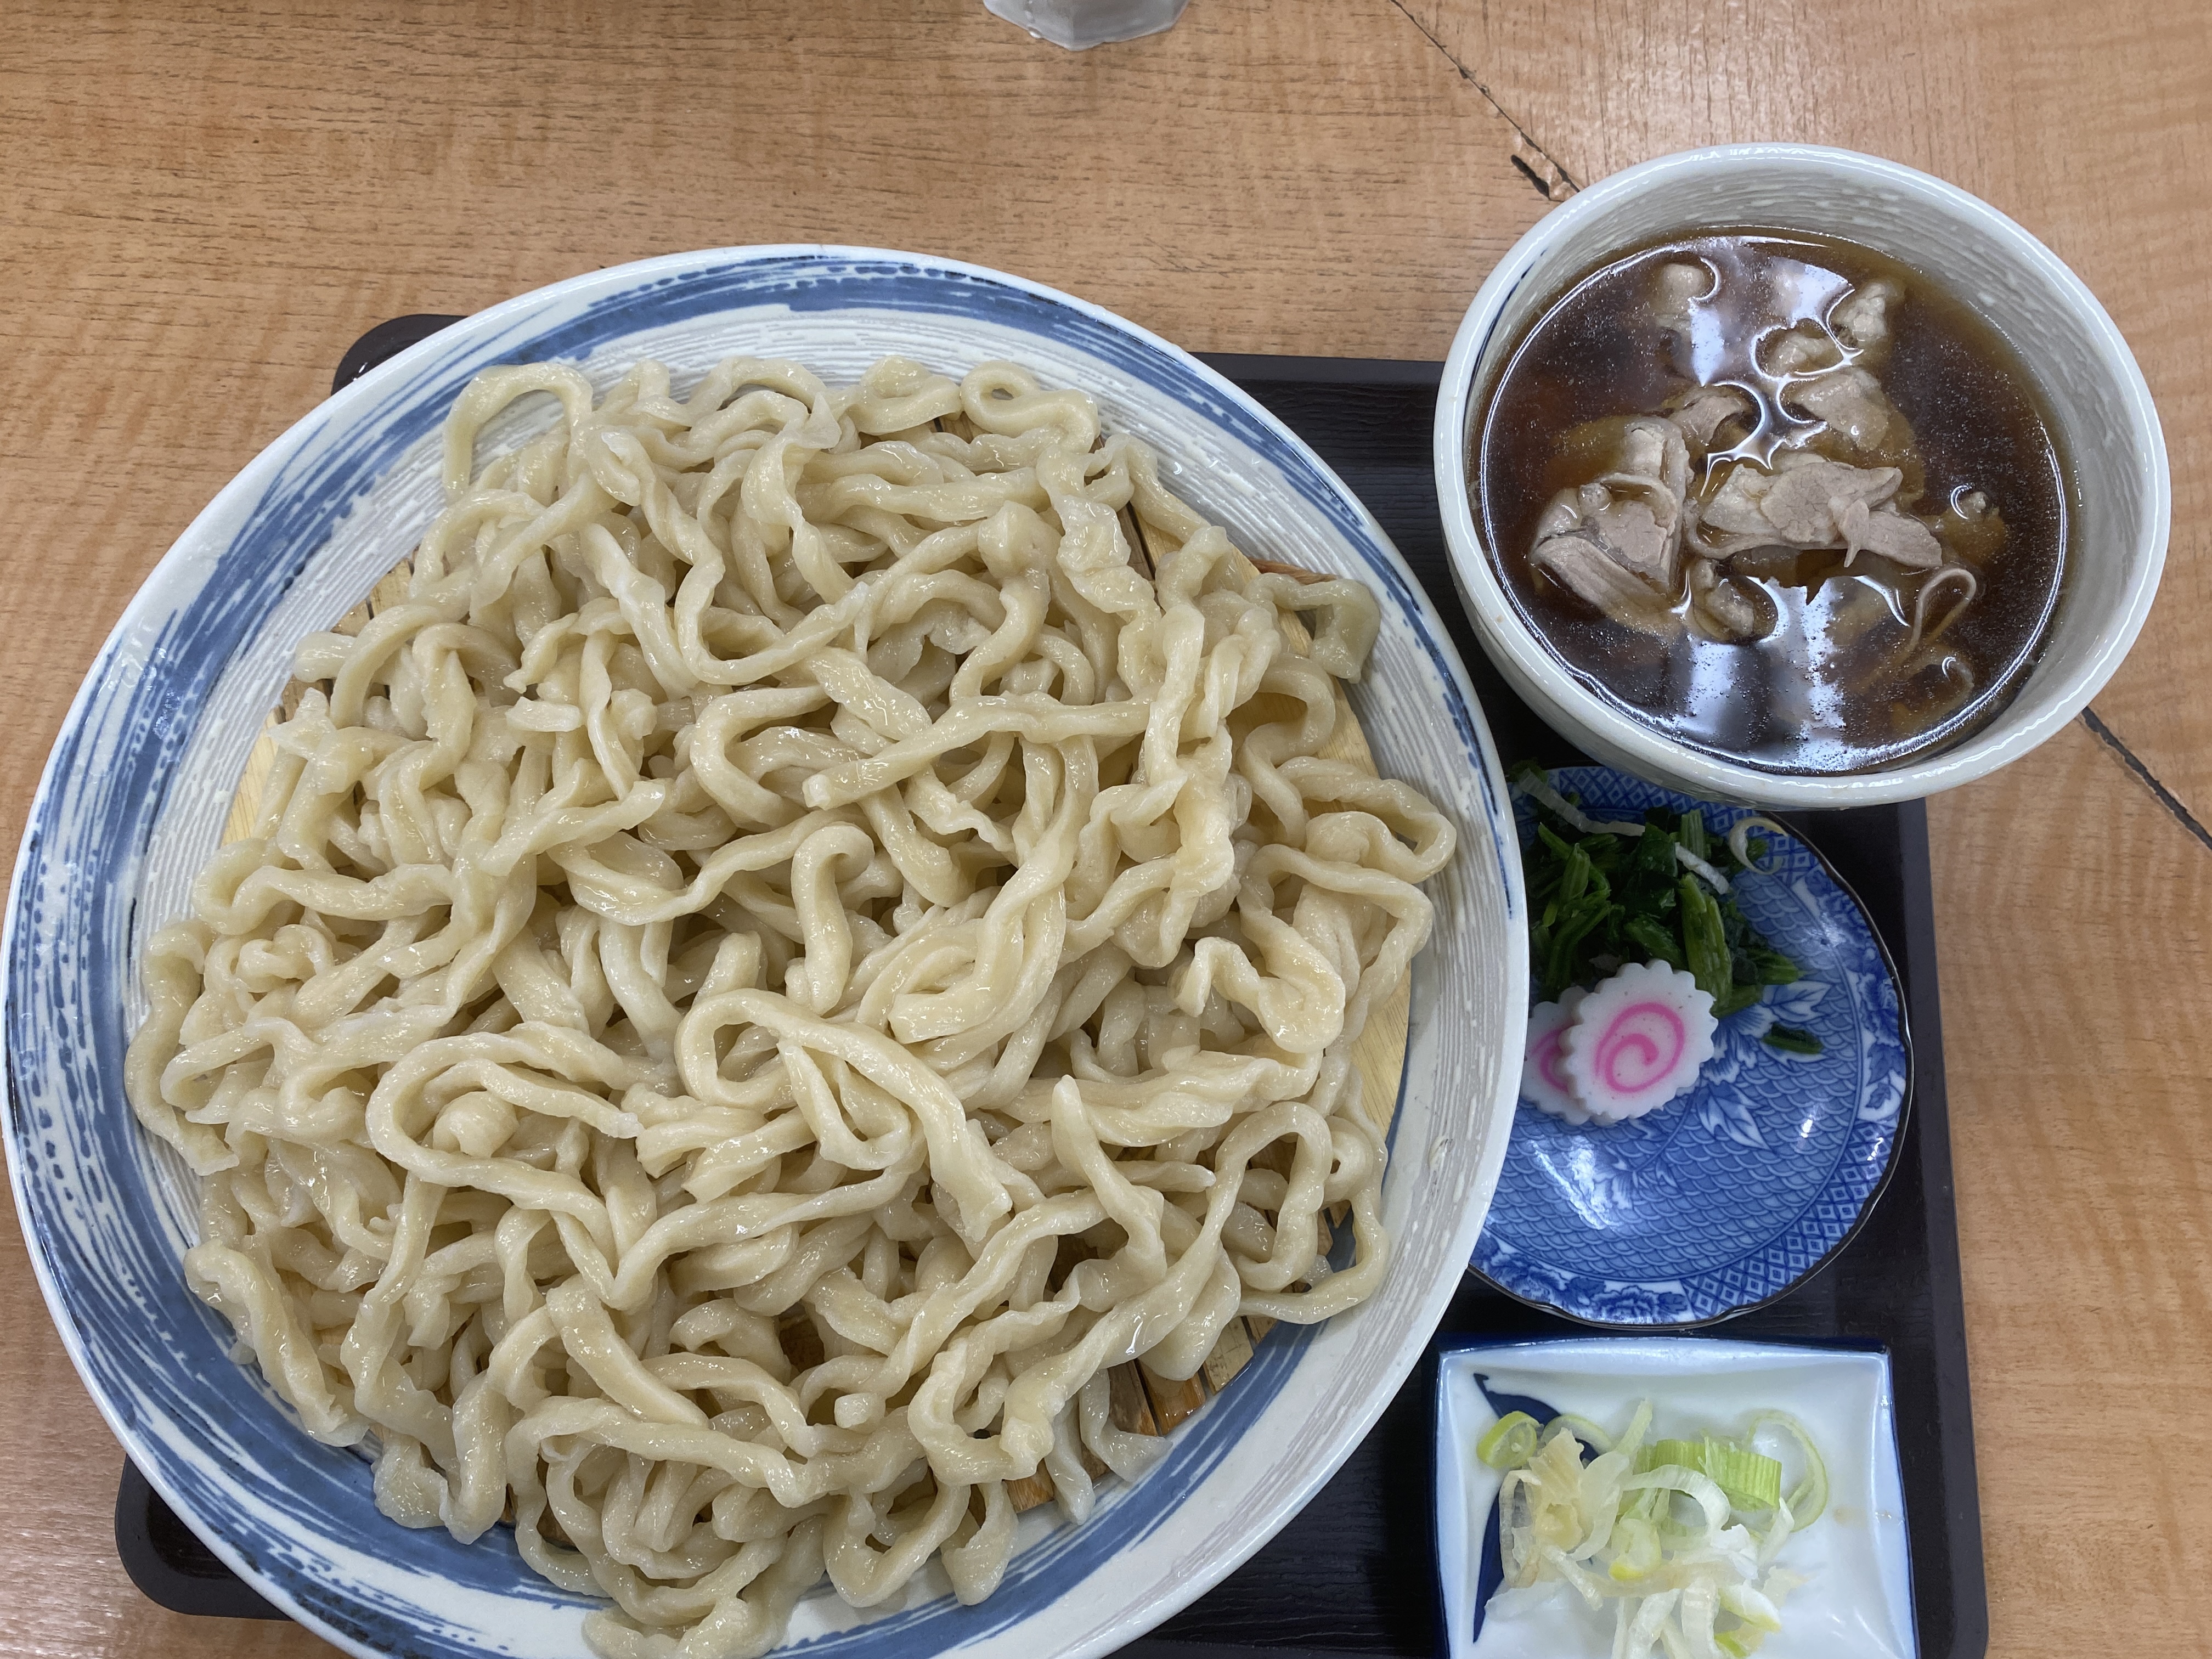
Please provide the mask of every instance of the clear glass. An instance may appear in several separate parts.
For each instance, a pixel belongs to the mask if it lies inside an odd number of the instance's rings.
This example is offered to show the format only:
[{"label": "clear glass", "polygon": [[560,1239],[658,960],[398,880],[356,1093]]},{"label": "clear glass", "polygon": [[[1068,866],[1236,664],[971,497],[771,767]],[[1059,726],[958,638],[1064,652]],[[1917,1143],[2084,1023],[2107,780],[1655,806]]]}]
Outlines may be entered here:
[{"label": "clear glass", "polygon": [[1075,51],[1164,31],[1177,22],[1188,0],[983,0],[988,11],[1064,48]]}]

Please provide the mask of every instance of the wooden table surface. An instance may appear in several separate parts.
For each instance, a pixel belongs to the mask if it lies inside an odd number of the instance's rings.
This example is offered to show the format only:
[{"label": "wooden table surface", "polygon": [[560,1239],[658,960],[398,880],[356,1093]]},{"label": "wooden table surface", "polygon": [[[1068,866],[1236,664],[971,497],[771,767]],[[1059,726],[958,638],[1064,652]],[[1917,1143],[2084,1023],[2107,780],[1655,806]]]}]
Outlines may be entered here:
[{"label": "wooden table surface", "polygon": [[[1642,158],[1705,143],[1770,138],[1841,143],[1933,171],[1989,199],[2052,246],[2098,292],[2136,349],[2162,411],[2175,473],[2174,534],[2163,591],[2140,645],[2088,716],[2000,775],[1930,803],[1946,1033],[1993,1638],[2000,1656],[2212,1652],[2212,1496],[2198,1446],[2212,1404],[2212,8],[2187,0],[1197,0],[1170,33],[1076,56],[1030,40],[968,0],[488,4],[355,0],[12,0],[0,60],[0,848],[9,858],[40,767],[82,672],[145,572],[220,485],[323,395],[337,354],[373,321],[409,311],[464,312],[592,267],[717,244],[830,240],[915,248],[985,263],[1079,293],[1194,349],[1437,358],[1487,268],[1552,200]],[[142,1599],[114,1559],[110,1515],[120,1457],[48,1323],[10,1211],[0,1240],[0,1654],[304,1656],[323,1646],[297,1627],[177,1618]]]}]

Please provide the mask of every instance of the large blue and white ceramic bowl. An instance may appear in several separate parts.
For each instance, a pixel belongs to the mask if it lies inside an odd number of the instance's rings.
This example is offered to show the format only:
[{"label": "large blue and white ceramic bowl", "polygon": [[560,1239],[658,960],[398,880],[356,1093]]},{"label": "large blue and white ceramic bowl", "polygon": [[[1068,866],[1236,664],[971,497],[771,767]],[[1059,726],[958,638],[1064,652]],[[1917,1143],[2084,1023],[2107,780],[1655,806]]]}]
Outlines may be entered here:
[{"label": "large blue and white ceramic bowl", "polygon": [[437,428],[455,393],[491,364],[569,360],[600,385],[647,355],[687,378],[731,353],[796,358],[837,383],[895,351],[953,373],[1000,357],[1096,394],[1109,424],[1154,443],[1175,485],[1255,553],[1365,580],[1381,595],[1384,623],[1372,670],[1352,696],[1382,766],[1442,802],[1463,827],[1461,856],[1431,884],[1439,921],[1414,973],[1411,1046],[1384,1201],[1395,1253],[1384,1287],[1360,1310],[1312,1331],[1278,1327],[1237,1382],[1177,1432],[1170,1455],[1133,1488],[1113,1488],[1081,1529],[1031,1510],[1003,1588],[981,1606],[959,1607],[939,1576],[863,1618],[818,1591],[793,1620],[791,1651],[886,1659],[959,1651],[1000,1659],[1105,1653],[1182,1607],[1247,1557],[1321,1486],[1395,1393],[1459,1278],[1504,1156],[1527,981],[1519,857],[1500,771],[1474,695],[1437,615],[1371,516],[1287,428],[1191,356],[1091,305],[1014,278],[940,259],[867,251],[787,246],[683,254],[580,277],[495,307],[401,354],[318,408],[245,469],[179,540],[125,613],[71,708],[34,803],[15,874],[4,939],[9,1164],[32,1258],[64,1343],[129,1455],[191,1527],[271,1601],[354,1654],[582,1656],[581,1605],[529,1572],[502,1528],[471,1547],[392,1524],[375,1511],[366,1462],[310,1441],[250,1370],[233,1363],[222,1323],[186,1293],[178,1261],[195,1231],[190,1179],[136,1128],[121,1085],[125,1042],[143,1012],[134,966],[146,934],[184,909],[189,876],[213,850],[244,762],[301,636],[341,617],[412,546],[438,506]]},{"label": "large blue and white ceramic bowl", "polygon": [[[1802,976],[1721,1023],[1714,1053],[1689,1092],[1649,1115],[1615,1126],[1572,1126],[1523,1102],[1518,1106],[1507,1161],[1472,1260],[1476,1271],[1513,1296],[1589,1324],[1626,1327],[1690,1326],[1725,1319],[1776,1298],[1818,1268],[1847,1240],[1880,1194],[1896,1152],[1911,1085],[1909,1042],[1898,982],[1886,952],[1857,900],[1804,841],[1767,832],[1760,870],[1731,875],[1733,890],[1748,921],[1802,969]],[[1709,830],[1720,838],[1752,809],[1703,803],[1616,770],[1590,767],[1556,770],[1552,782],[1598,817],[1638,821],[1648,808],[1702,809]],[[1820,1038],[1818,1055],[1788,1053],[1762,1040],[1777,1024]],[[1534,821],[1522,804],[1522,830],[1533,837]]]}]

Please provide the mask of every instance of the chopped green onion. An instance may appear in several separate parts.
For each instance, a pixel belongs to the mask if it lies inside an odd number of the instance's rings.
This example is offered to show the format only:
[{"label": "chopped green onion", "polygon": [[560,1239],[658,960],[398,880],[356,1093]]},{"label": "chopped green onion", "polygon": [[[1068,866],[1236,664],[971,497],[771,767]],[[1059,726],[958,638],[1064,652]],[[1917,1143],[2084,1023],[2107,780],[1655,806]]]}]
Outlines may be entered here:
[{"label": "chopped green onion", "polygon": [[1703,1471],[1718,1485],[1737,1510],[1761,1511],[1773,1509],[1779,1500],[1782,1467],[1778,1461],[1726,1443],[1709,1440],[1705,1444]]},{"label": "chopped green onion", "polygon": [[1648,1519],[1626,1515],[1616,1522],[1611,1542],[1617,1554],[1608,1569],[1609,1576],[1618,1583],[1630,1583],[1650,1576],[1662,1563],[1662,1549],[1657,1532]]},{"label": "chopped green onion", "polygon": [[1659,1468],[1672,1466],[1703,1473],[1705,1442],[1663,1439],[1650,1443],[1639,1455],[1638,1473],[1646,1474]]},{"label": "chopped green onion", "polygon": [[1699,1441],[1662,1439],[1644,1449],[1638,1460],[1638,1474],[1645,1474],[1672,1467],[1703,1475],[1718,1486],[1734,1509],[1757,1512],[1773,1509],[1780,1498],[1781,1463],[1743,1445],[1708,1438]]},{"label": "chopped green onion", "polygon": [[1562,1413],[1556,1416],[1547,1428],[1555,1429],[1563,1425],[1575,1434],[1577,1438],[1601,1453],[1612,1449],[1613,1443],[1610,1435],[1600,1426],[1588,1419],[1572,1413]]},{"label": "chopped green onion", "polygon": [[1770,1633],[1780,1630],[1781,1623],[1778,1610],[1766,1595],[1750,1584],[1724,1583],[1718,1589],[1720,1607],[1759,1632]]},{"label": "chopped green onion", "polygon": [[1641,1444],[1652,1423],[1654,1414],[1650,1401],[1645,1400],[1638,1402],[1628,1426],[1612,1449],[1621,1454],[1629,1468],[1634,1469]]},{"label": "chopped green onion", "polygon": [[1729,883],[1723,873],[1702,858],[1693,854],[1678,843],[1675,849],[1677,860],[1690,871],[1704,878],[1715,892],[1724,896],[1730,891]]},{"label": "chopped green onion", "polygon": [[1510,781],[1516,789],[1550,811],[1571,827],[1585,833],[1605,831],[1635,836],[1643,834],[1644,826],[1625,823],[1600,823],[1582,812],[1577,801],[1570,801],[1552,787],[1544,767],[1532,761],[1516,769]]},{"label": "chopped green onion", "polygon": [[1628,1624],[1628,1652],[1647,1656],[1680,1602],[1681,1593],[1680,1589],[1669,1589],[1645,1597]]},{"label": "chopped green onion", "polygon": [[1769,1046],[1783,1051],[1815,1056],[1824,1051],[1820,1038],[1808,1031],[1778,1025],[1771,1028],[1762,1037],[1762,1041]]},{"label": "chopped green onion", "polygon": [[[1648,1656],[1656,1644],[1669,1659],[1723,1653],[1742,1659],[1781,1626],[1780,1601],[1805,1579],[1772,1560],[1793,1536],[1792,1505],[1803,1499],[1809,1519],[1826,1501],[1826,1473],[1800,1425],[1779,1412],[1761,1413],[1737,1438],[1644,1439],[1653,1418],[1645,1401],[1612,1445],[1601,1425],[1565,1413],[1540,1429],[1533,1418],[1517,1413],[1492,1426],[1477,1449],[1486,1463],[1539,1441],[1533,1457],[1504,1474],[1498,1497],[1499,1547],[1505,1585],[1516,1590],[1565,1583],[1591,1611],[1614,1602],[1614,1650]],[[1797,1436],[1807,1456],[1807,1478],[1787,1500],[1780,1497],[1784,1463],[1755,1449],[1754,1436],[1770,1422]],[[1774,1520],[1761,1537],[1747,1517],[1768,1511]]]},{"label": "chopped green onion", "polygon": [[1481,1462],[1493,1468],[1510,1471],[1527,1466],[1538,1449],[1540,1426],[1529,1414],[1516,1411],[1500,1418],[1478,1441],[1475,1455]]},{"label": "chopped green onion", "polygon": [[1753,1417],[1746,1433],[1747,1442],[1768,1423],[1775,1424],[1787,1430],[1802,1450],[1807,1466],[1805,1479],[1788,1494],[1787,1501],[1796,1532],[1809,1528],[1826,1509],[1829,1492],[1826,1466],[1806,1429],[1794,1417],[1778,1411],[1766,1411]]},{"label": "chopped green onion", "polygon": [[1763,815],[1752,815],[1741,819],[1729,830],[1728,839],[1731,855],[1739,866],[1759,869],[1757,860],[1765,855],[1768,847],[1764,841],[1752,842],[1749,837],[1755,830],[1768,830],[1778,836],[1787,836],[1786,827]]}]

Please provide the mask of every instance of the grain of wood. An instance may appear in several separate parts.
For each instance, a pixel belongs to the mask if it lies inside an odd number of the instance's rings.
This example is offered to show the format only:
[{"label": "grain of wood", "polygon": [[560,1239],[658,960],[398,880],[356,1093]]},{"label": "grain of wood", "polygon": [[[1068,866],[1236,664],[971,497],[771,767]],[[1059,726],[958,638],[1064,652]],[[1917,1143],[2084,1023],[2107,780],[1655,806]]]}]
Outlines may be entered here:
[{"label": "grain of wood", "polygon": [[[2212,810],[2212,331],[2200,295],[2212,254],[2212,20],[2194,1],[1808,0],[1747,8],[1735,0],[1348,0],[1331,5],[1200,0],[1170,33],[1073,57],[1030,41],[969,0],[553,3],[523,8],[374,0],[15,0],[0,63],[0,561],[9,649],[0,654],[0,781],[9,844],[76,684],[146,569],[226,479],[321,396],[338,352],[372,322],[408,311],[466,311],[577,270],[674,249],[773,240],[864,241],[952,253],[1072,289],[1196,349],[1438,357],[1488,266],[1547,205],[1513,158],[1540,152],[1582,183],[1673,147],[1758,137],[1848,143],[1935,170],[2009,211],[2082,271],[2143,357],[2176,464],[2177,531],[2164,593],[2137,653],[2099,703],[2115,732],[2205,822]],[[2154,1437],[2107,1437],[2109,1479],[2067,1469],[2055,1455],[2091,1399],[2128,1399],[2185,1424],[2212,1403],[2212,1178],[2203,1164],[2209,854],[2098,744],[2076,729],[1998,778],[1934,802],[1937,918],[1995,1640],[1998,1659],[2066,1659],[2106,1645],[2112,1585],[2129,1591],[2128,1641],[2144,1653],[2197,1654],[2212,1640],[2212,1492]],[[64,1659],[149,1653],[294,1658],[329,1650],[295,1626],[180,1619],[140,1598],[112,1552],[114,1448],[47,1324],[10,1214],[0,1232],[0,1528],[16,1577],[0,1604],[0,1652]]]},{"label": "grain of wood", "polygon": [[2212,1408],[2212,1144],[2204,1136],[2209,1057],[2201,1034],[2212,1017],[2212,857],[2153,800],[2110,751],[2078,725],[1996,778],[1931,804],[1945,1035],[1995,1654],[2065,1659],[2094,1649],[2099,1585],[2125,1579],[2146,1611],[2145,1652],[2201,1653],[2212,1626],[2212,1528],[2203,1486],[2172,1452],[2162,1427],[2101,1436],[2093,1460],[2061,1453],[2083,1419],[2085,1378],[2102,1399],[2133,1401],[2153,1423],[2196,1421]]},{"label": "grain of wood", "polygon": [[1933,172],[1986,198],[2045,240],[2091,285],[2134,348],[2162,415],[2174,474],[2174,535],[2160,600],[2136,649],[2097,706],[2118,734],[2204,823],[2212,823],[2212,697],[2172,695],[2212,678],[2212,329],[2204,313],[2201,274],[2212,262],[2212,10],[2199,0],[2124,0],[2080,8],[2045,0],[1974,0],[1932,7],[1918,0],[1802,0],[1747,10],[1736,0],[1542,0],[1498,7],[1472,0],[1405,0],[1443,53],[1467,67],[1573,176],[1585,184],[1649,157],[1706,143],[1779,139],[1843,145]]}]

